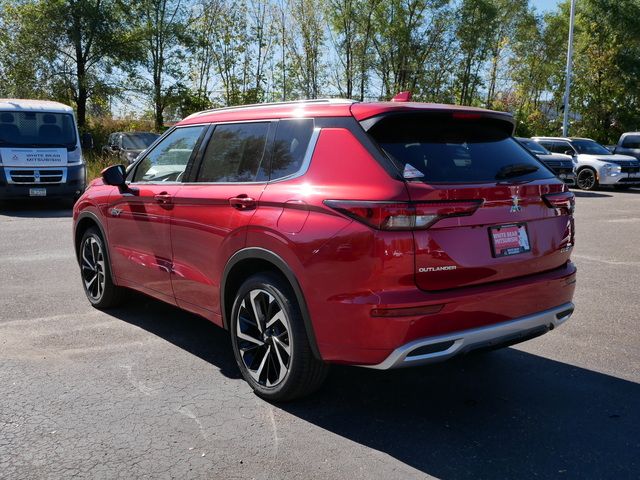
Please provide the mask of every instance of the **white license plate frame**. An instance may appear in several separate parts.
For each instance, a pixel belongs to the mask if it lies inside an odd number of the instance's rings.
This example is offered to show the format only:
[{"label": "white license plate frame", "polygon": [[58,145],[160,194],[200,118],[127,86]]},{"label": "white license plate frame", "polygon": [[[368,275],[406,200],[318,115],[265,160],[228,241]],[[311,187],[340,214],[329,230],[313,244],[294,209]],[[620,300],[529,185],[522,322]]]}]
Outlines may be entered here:
[{"label": "white license plate frame", "polygon": [[47,192],[46,188],[29,188],[29,196],[32,197],[45,197],[47,196]]},{"label": "white license plate frame", "polygon": [[[531,247],[526,223],[515,223],[488,227],[489,235],[492,252],[492,255],[496,258],[504,257],[526,253],[531,251]],[[496,234],[502,234],[501,236]]]}]

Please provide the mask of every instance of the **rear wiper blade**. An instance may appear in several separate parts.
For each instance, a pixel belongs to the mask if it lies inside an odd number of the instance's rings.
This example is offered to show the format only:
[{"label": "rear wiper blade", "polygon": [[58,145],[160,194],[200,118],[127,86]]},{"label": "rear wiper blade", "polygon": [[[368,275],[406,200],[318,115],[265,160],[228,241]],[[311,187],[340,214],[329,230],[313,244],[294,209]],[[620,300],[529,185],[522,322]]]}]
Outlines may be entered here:
[{"label": "rear wiper blade", "polygon": [[496,175],[495,178],[499,180],[517,177],[532,173],[533,173],[539,170],[538,166],[527,164],[512,164],[501,168]]}]

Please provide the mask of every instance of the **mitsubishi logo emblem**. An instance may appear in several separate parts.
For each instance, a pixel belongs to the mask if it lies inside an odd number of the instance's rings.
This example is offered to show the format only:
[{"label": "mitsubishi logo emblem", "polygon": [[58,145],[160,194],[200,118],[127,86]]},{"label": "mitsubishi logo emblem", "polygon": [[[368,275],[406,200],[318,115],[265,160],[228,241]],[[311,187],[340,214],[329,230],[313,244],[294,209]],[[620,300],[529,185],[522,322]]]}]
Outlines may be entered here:
[{"label": "mitsubishi logo emblem", "polygon": [[510,209],[510,213],[515,213],[519,212],[523,209],[520,205],[520,200],[522,199],[516,195],[515,195],[511,197],[512,199],[512,205]]},{"label": "mitsubishi logo emblem", "polygon": [[36,170],[35,172],[34,170],[34,179],[35,183],[40,183],[40,172]]}]

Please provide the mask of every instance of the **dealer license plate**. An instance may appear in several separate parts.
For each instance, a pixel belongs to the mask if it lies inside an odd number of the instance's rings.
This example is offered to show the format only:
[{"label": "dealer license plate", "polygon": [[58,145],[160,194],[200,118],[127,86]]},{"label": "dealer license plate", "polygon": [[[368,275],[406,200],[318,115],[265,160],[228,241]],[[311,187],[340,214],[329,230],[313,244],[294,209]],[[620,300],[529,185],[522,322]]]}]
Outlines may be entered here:
[{"label": "dealer license plate", "polygon": [[526,225],[525,223],[514,224],[504,225],[489,228],[489,232],[492,248],[493,257],[501,257],[515,255],[531,251]]},{"label": "dealer license plate", "polygon": [[30,188],[29,191],[29,195],[35,197],[42,197],[46,196],[46,188]]}]

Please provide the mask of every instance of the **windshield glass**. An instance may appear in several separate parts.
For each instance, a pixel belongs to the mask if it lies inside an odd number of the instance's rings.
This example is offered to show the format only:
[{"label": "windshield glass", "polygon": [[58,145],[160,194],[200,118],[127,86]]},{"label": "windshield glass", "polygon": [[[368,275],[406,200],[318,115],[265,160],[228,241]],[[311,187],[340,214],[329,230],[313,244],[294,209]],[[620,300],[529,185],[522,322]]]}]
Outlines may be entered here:
[{"label": "windshield glass", "polygon": [[145,149],[151,145],[160,135],[148,132],[143,132],[141,133],[130,133],[122,135],[122,144],[123,148],[128,149]]},{"label": "windshield glass", "polygon": [[0,142],[3,146],[26,147],[51,146],[75,148],[77,142],[75,125],[72,114],[26,111],[22,112],[4,111],[0,113]]},{"label": "windshield glass", "polygon": [[611,152],[603,146],[592,140],[572,140],[572,144],[577,151],[581,154],[604,155],[611,155]]},{"label": "windshield glass", "polygon": [[534,153],[539,154],[549,154],[551,153],[547,150],[541,145],[534,141],[529,139],[519,138],[518,137],[518,141],[524,145],[527,149]]},{"label": "windshield glass", "polygon": [[397,165],[404,178],[431,183],[472,183],[506,181],[529,181],[554,177],[551,172],[519,143],[501,126],[488,119],[471,120],[437,117],[395,116],[378,122],[368,132]]}]

